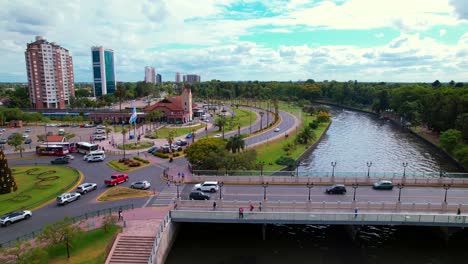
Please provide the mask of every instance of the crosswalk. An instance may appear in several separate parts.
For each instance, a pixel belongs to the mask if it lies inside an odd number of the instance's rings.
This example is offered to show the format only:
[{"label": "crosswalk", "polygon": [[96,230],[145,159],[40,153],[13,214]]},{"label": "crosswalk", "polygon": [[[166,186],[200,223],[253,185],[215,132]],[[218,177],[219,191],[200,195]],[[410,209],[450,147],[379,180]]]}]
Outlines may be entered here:
[{"label": "crosswalk", "polygon": [[[173,201],[177,199],[177,187],[173,184],[170,185],[172,186],[166,187],[157,195],[153,201],[152,206],[159,207],[165,207],[173,204],[175,202]],[[179,185],[179,192],[181,192],[183,188],[183,185]]]}]

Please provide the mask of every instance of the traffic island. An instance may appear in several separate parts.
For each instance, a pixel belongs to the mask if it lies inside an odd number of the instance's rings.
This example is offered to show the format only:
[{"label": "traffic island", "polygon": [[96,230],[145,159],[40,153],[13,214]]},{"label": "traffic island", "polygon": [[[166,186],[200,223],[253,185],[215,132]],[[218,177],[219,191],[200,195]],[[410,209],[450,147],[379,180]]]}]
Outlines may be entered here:
[{"label": "traffic island", "polygon": [[118,187],[114,187],[110,188],[101,194],[97,199],[99,201],[111,201],[123,199],[134,198],[149,196],[155,194],[151,191],[134,189],[130,188],[117,186]]},{"label": "traffic island", "polygon": [[151,164],[148,160],[135,156],[135,157],[116,160],[112,160],[106,164],[108,165],[114,169],[121,172],[127,172],[142,168],[147,166]]}]

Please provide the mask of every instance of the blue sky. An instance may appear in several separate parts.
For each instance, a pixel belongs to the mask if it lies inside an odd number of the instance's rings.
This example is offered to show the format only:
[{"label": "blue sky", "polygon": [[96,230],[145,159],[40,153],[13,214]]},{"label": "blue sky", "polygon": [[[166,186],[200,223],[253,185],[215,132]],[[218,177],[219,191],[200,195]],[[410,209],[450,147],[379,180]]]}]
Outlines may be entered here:
[{"label": "blue sky", "polygon": [[244,0],[154,0],[52,1],[35,0],[25,1],[0,0],[0,82],[27,81],[24,54],[27,43],[33,40],[36,35],[40,35],[69,49],[73,56],[76,82],[92,82],[90,46],[100,45],[114,49],[116,57],[116,76],[119,81],[139,81],[144,79],[144,66],[154,66],[164,81],[174,81],[175,72],[201,75],[202,80],[263,80],[290,81],[313,79],[317,80],[404,81],[432,82],[436,79],[443,81],[468,81],[468,5],[465,0],[265,0],[258,1]]}]

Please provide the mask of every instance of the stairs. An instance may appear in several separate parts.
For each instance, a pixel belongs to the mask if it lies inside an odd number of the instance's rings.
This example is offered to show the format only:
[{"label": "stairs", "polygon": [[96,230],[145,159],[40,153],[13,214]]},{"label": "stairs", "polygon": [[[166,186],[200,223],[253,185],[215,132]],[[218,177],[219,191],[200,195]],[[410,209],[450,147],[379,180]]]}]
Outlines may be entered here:
[{"label": "stairs", "polygon": [[113,248],[108,257],[106,264],[130,263],[134,264],[143,263],[148,263],[155,237],[147,236],[142,236],[120,235],[115,243]]}]

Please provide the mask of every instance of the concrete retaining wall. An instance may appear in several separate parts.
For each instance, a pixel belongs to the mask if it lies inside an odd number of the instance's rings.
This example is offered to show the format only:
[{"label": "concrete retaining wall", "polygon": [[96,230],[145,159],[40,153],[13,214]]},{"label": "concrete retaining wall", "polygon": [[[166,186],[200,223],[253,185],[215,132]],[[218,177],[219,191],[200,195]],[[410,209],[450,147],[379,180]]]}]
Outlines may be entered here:
[{"label": "concrete retaining wall", "polygon": [[153,263],[161,264],[165,262],[168,255],[176,238],[180,228],[180,223],[175,223],[171,221],[167,225],[164,229],[164,232],[162,232],[156,253],[153,259]]}]

